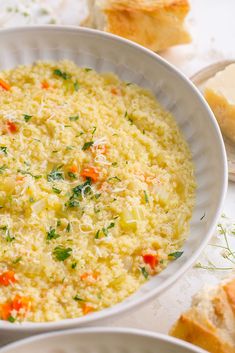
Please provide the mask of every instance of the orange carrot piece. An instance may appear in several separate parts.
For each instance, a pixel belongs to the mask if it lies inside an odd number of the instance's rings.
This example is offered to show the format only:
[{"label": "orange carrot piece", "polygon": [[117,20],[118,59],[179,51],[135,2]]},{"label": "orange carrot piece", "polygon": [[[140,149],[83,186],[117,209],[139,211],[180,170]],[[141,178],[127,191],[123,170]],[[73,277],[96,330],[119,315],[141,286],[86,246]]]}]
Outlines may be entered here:
[{"label": "orange carrot piece", "polygon": [[82,310],[84,315],[86,315],[94,311],[94,308],[93,307],[89,305],[84,303],[82,306]]},{"label": "orange carrot piece", "polygon": [[16,177],[16,181],[19,183],[24,181],[25,177],[20,175],[17,175]]},{"label": "orange carrot piece", "polygon": [[69,167],[69,172],[73,173],[77,173],[78,171],[78,167],[75,165],[73,165]]},{"label": "orange carrot piece", "polygon": [[81,175],[84,179],[90,178],[93,182],[96,182],[97,181],[99,176],[99,172],[97,168],[92,166],[91,167],[87,167],[82,170]]},{"label": "orange carrot piece", "polygon": [[12,309],[19,311],[21,309],[29,310],[31,306],[31,302],[30,298],[26,297],[23,297],[19,295],[16,295],[13,300],[12,303]]},{"label": "orange carrot piece", "polygon": [[93,152],[99,154],[106,154],[108,150],[108,147],[105,145],[96,145],[98,146],[93,146],[92,149]]},{"label": "orange carrot piece", "polygon": [[3,304],[0,307],[0,316],[2,320],[8,320],[11,315],[12,308],[11,303],[7,302]]},{"label": "orange carrot piece", "polygon": [[42,81],[41,83],[41,87],[44,89],[48,89],[50,86],[48,82],[46,81]]},{"label": "orange carrot piece", "polygon": [[4,90],[9,91],[11,87],[10,86],[8,83],[1,79],[0,80],[0,85]]},{"label": "orange carrot piece", "polygon": [[92,272],[94,273],[88,272],[83,273],[80,277],[82,280],[85,280],[89,278],[90,277],[94,279],[94,280],[98,280],[97,279],[99,275],[99,272]]},{"label": "orange carrot piece", "polygon": [[11,270],[4,272],[0,275],[0,285],[7,286],[16,282],[17,282],[16,278],[15,277],[15,272]]},{"label": "orange carrot piece", "polygon": [[158,257],[157,259],[156,255],[150,254],[145,254],[144,256],[143,254],[143,259],[145,263],[149,265],[152,269],[154,269],[158,263]]},{"label": "orange carrot piece", "polygon": [[10,133],[16,133],[18,131],[18,127],[17,126],[14,122],[8,121],[7,121],[6,125],[7,123],[7,128]]}]

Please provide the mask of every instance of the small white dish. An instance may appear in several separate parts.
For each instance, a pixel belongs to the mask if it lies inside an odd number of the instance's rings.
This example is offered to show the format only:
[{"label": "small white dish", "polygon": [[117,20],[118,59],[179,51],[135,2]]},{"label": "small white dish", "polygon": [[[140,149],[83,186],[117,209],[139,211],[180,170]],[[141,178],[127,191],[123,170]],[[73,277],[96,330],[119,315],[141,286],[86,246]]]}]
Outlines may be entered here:
[{"label": "small white dish", "polygon": [[81,329],[62,331],[34,336],[30,338],[22,340],[4,347],[0,349],[0,353],[84,353],[103,353],[107,352],[118,353],[195,353],[206,353],[205,351],[188,343],[166,335],[134,329],[124,328],[87,328],[85,329]]},{"label": "small white dish", "polygon": [[[235,63],[235,60],[225,60],[208,66],[204,68],[191,77],[192,82],[197,86],[202,93],[203,93],[206,82],[211,78],[216,75],[216,73],[225,69],[228,65],[233,64]],[[235,144],[225,136],[223,134],[223,137],[226,149],[227,154],[228,164],[229,180],[234,181],[235,183]]]},{"label": "small white dish", "polygon": [[222,137],[216,120],[204,99],[192,83],[172,66],[156,54],[134,43],[116,36],[95,30],[80,28],[52,26],[36,26],[7,29],[0,31],[0,45],[1,49],[0,64],[0,70],[14,67],[20,64],[30,64],[37,60],[51,60],[70,59],[80,66],[93,68],[99,71],[110,71],[115,73],[123,80],[136,83],[153,91],[160,103],[173,114],[190,147],[194,161],[197,186],[195,207],[190,225],[190,234],[183,248],[184,253],[177,261],[173,261],[167,268],[158,275],[153,277],[135,293],[124,301],[112,307],[79,318],[62,320],[57,322],[38,323],[24,322],[20,324],[0,321],[0,335],[13,340],[29,334],[94,324],[101,321],[108,323],[106,319],[119,315],[123,312],[145,303],[160,294],[173,284],[195,262],[212,235],[220,215],[227,188],[227,161]]}]

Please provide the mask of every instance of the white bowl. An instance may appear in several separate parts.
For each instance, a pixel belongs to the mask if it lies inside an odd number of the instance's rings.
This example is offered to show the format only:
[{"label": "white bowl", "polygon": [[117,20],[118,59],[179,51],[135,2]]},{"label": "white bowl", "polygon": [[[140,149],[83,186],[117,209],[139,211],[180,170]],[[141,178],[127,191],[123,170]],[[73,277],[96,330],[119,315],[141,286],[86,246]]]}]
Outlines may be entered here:
[{"label": "white bowl", "polygon": [[118,353],[196,353],[206,353],[205,351],[195,346],[178,339],[164,335],[146,331],[124,328],[91,328],[87,329],[81,329],[62,331],[39,335],[13,343],[0,349],[0,353],[103,353],[107,352]]},{"label": "white bowl", "polygon": [[103,320],[146,302],[168,288],[194,263],[211,236],[220,213],[227,186],[227,168],[225,151],[220,131],[213,115],[206,102],[192,83],[168,63],[152,52],[134,43],[109,34],[93,30],[68,27],[46,26],[9,29],[0,31],[0,69],[4,69],[14,67],[20,64],[29,64],[39,59],[48,60],[71,59],[79,65],[93,68],[99,71],[110,71],[115,73],[123,80],[136,83],[144,87],[150,88],[164,107],[174,115],[191,149],[195,166],[197,185],[196,203],[191,222],[191,228],[189,238],[185,243],[183,256],[169,265],[163,272],[152,278],[134,294],[121,303],[101,311],[83,317],[48,323],[32,323],[12,324],[4,321],[0,321],[0,331],[14,334],[28,334],[45,331],[80,326],[95,323],[99,320]]}]

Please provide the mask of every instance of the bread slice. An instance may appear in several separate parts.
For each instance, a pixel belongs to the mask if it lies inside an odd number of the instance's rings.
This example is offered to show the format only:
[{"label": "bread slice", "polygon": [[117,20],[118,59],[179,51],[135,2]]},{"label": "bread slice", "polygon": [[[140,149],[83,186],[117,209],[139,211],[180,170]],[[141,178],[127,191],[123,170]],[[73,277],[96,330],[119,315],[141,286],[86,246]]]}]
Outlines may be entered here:
[{"label": "bread slice", "polygon": [[170,332],[171,335],[199,346],[213,353],[235,353],[235,279],[228,282],[208,291],[204,291],[200,293],[194,298],[191,309],[182,315],[172,328]]},{"label": "bread slice", "polygon": [[154,51],[161,51],[171,46],[190,42],[191,38],[184,26],[184,20],[190,8],[188,0],[88,0],[90,13],[88,17],[82,25],[106,31],[126,38],[136,42]]}]

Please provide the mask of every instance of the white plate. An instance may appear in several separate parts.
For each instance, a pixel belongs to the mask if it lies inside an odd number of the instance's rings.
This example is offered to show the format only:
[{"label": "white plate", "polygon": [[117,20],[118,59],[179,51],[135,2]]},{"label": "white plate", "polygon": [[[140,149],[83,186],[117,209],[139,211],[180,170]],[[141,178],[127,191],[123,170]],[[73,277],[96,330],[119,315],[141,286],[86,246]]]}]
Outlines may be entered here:
[{"label": "white plate", "polygon": [[[216,75],[216,73],[225,69],[228,65],[233,64],[235,63],[235,60],[225,60],[208,66],[201,70],[197,73],[191,77],[192,82],[197,86],[202,93],[204,92],[204,87],[207,81],[211,78]],[[235,143],[234,143],[225,136],[223,134],[223,137],[226,149],[227,154],[228,164],[229,179],[234,182],[235,182]]]},{"label": "white plate", "polygon": [[225,151],[221,134],[216,121],[206,102],[192,83],[168,63],[152,52],[136,44],[113,35],[93,30],[68,27],[44,26],[0,30],[0,69],[10,68],[20,64],[29,64],[39,59],[48,60],[71,59],[79,65],[86,67],[91,67],[99,71],[112,71],[125,81],[132,82],[151,89],[163,106],[173,113],[191,149],[194,162],[198,187],[196,197],[196,203],[192,218],[190,235],[184,246],[184,253],[182,257],[172,263],[160,274],[152,278],[135,293],[123,302],[112,307],[80,318],[63,320],[58,322],[46,323],[32,323],[12,324],[4,321],[0,321],[0,332],[11,334],[15,338],[20,335],[97,323],[98,320],[105,320],[147,302],[173,284],[195,261],[211,237],[221,210],[227,187],[227,165]]},{"label": "white plate", "polygon": [[206,353],[204,350],[185,342],[172,337],[140,330],[123,328],[92,328],[88,329],[82,329],[70,330],[47,334],[43,334],[19,341],[0,349],[0,353],[106,353],[110,352],[115,353],[200,353]]}]

